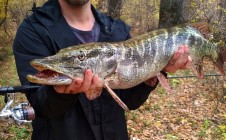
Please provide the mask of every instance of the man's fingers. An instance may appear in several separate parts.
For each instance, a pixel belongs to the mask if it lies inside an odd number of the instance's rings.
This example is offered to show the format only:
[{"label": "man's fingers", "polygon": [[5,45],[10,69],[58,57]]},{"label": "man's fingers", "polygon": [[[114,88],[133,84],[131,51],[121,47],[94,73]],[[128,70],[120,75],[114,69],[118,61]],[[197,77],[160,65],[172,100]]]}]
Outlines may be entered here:
[{"label": "man's fingers", "polygon": [[189,69],[191,65],[192,61],[191,57],[189,55],[187,61],[185,64],[181,69]]},{"label": "man's fingers", "polygon": [[169,62],[167,66],[164,69],[165,71],[170,72],[175,72],[180,69],[186,69],[190,67],[191,63],[191,57],[189,55],[189,50],[188,46],[184,45],[182,46],[180,46],[178,50],[175,53],[172,58]]},{"label": "man's fingers", "polygon": [[77,79],[74,79],[72,83],[70,85],[66,86],[64,93],[72,93],[76,91],[77,92],[79,92],[79,90],[82,84],[83,80],[79,78],[75,78]]},{"label": "man's fingers", "polygon": [[54,86],[55,90],[59,93],[66,93],[64,94],[72,93],[76,93],[85,92],[89,90],[90,89],[94,89],[98,86],[99,82],[99,77],[96,75],[93,76],[92,70],[88,69],[90,70],[86,70],[84,74],[84,78],[83,79],[79,78],[74,79],[72,83],[70,85],[60,86]]},{"label": "man's fingers", "polygon": [[184,53],[184,46],[180,46],[177,52],[174,54],[169,63],[172,65],[174,65],[181,55],[182,54]]},{"label": "man's fingers", "polygon": [[84,79],[82,84],[80,88],[80,90],[85,92],[86,91],[89,89],[92,82],[93,75],[91,70],[89,69],[85,71],[84,75]]},{"label": "man's fingers", "polygon": [[180,55],[178,59],[175,63],[175,67],[179,68],[179,69],[183,68],[186,64],[186,63],[188,60],[189,52],[187,47],[185,47],[184,46],[183,51]]},{"label": "man's fingers", "polygon": [[69,93],[73,93],[73,90],[74,92],[77,88],[77,92],[80,87],[83,81],[82,79],[78,78],[74,80],[73,81],[70,85],[62,85],[54,86],[54,89],[57,91],[55,92],[67,94]]},{"label": "man's fingers", "polygon": [[60,85],[58,86],[54,86],[55,91],[59,93],[64,93],[66,86],[64,85]]},{"label": "man's fingers", "polygon": [[94,75],[92,81],[91,86],[90,84],[90,89],[95,89],[98,85],[99,81],[99,77],[96,75]]}]

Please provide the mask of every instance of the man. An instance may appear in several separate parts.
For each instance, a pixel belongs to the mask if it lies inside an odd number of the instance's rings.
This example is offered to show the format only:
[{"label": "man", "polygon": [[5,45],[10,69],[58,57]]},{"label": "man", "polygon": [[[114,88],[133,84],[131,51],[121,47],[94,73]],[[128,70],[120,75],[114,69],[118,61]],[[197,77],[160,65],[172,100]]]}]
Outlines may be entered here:
[{"label": "man", "polygon": [[[75,78],[72,84],[65,86],[49,86],[43,85],[37,90],[26,94],[29,101],[35,110],[36,114],[36,118],[32,124],[33,129],[32,138],[34,140],[122,140],[129,140],[128,136],[124,111],[104,89],[101,96],[94,100],[88,100],[85,95],[84,92],[97,86],[98,80],[98,75],[93,75],[92,70],[86,70],[84,74],[84,79]],[[130,38],[130,29],[126,24],[119,20],[114,20],[107,16],[95,10],[91,4],[90,0],[49,0],[45,5],[38,9],[34,9],[32,15],[26,18],[20,26],[17,32],[13,47],[17,68],[18,74],[22,85],[32,85],[26,79],[26,74],[35,74],[36,70],[31,67],[29,63],[33,59],[45,57],[57,53],[60,49],[83,43],[94,42],[114,42],[126,40]],[[154,77],[144,83],[130,89],[122,90],[114,90],[117,94],[130,109],[136,109],[145,102],[148,97],[150,92],[155,89],[158,82],[156,77]],[[188,56],[188,47],[182,46],[174,56],[170,64],[166,66],[165,71],[174,72],[179,69],[186,68],[190,65],[191,60]]]}]

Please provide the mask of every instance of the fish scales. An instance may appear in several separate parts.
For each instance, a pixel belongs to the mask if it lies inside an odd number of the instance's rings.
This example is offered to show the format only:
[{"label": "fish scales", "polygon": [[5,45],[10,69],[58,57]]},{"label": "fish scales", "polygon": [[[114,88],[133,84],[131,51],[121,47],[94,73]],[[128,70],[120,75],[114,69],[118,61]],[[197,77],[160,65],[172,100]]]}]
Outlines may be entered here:
[{"label": "fish scales", "polygon": [[[124,84],[124,88],[128,88],[130,87],[138,84],[138,82],[146,80],[156,75],[159,70],[163,69],[171,58],[175,50],[177,50],[180,44],[176,45],[173,41],[174,39],[177,34],[176,29],[172,30],[175,32],[171,33],[172,32],[168,33],[170,31],[163,29],[156,32],[152,32],[136,39],[129,41],[124,44],[124,48],[128,49],[124,49],[125,53],[124,57],[118,62],[119,66],[118,73],[120,74],[118,79],[123,86]],[[108,83],[110,84],[112,88],[117,88],[118,85],[116,85],[113,83]],[[138,50],[142,50],[142,52],[138,54]],[[131,79],[129,80],[133,82],[128,82],[128,80],[123,80],[125,79]],[[126,71],[125,70],[125,69],[130,69]]]}]

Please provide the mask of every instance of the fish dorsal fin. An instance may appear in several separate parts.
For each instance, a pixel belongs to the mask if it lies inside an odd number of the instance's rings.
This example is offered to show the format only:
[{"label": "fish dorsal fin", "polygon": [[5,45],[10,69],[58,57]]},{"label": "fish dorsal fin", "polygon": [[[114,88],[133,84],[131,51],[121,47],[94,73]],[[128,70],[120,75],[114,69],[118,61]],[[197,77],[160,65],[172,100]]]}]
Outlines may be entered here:
[{"label": "fish dorsal fin", "polygon": [[199,31],[206,39],[208,39],[212,38],[211,29],[208,23],[206,22],[196,22],[194,23],[188,23],[187,25],[192,27]]}]

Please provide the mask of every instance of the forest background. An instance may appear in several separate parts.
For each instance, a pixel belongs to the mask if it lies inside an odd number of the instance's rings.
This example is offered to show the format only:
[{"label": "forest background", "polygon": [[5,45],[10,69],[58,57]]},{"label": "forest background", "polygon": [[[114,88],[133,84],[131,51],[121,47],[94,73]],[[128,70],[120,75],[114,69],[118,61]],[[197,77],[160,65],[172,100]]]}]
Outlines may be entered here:
[{"label": "forest background", "polygon": [[[131,140],[170,140],[189,139],[194,140],[198,139],[203,140],[226,140],[226,92],[224,88],[225,84],[225,79],[217,75],[212,77],[207,77],[203,80],[195,78],[179,78],[169,79],[171,85],[174,89],[176,93],[169,95],[160,86],[152,93],[146,103],[137,110],[126,113],[129,133]],[[211,26],[214,41],[226,41],[226,0],[92,0],[92,4],[101,11],[112,17],[121,19],[131,26],[132,30],[130,35],[135,36],[160,28],[165,28],[184,23],[192,23],[200,21],[208,22]],[[41,6],[46,0],[0,0],[0,86],[7,86],[20,85],[15,68],[15,64],[11,47],[18,27],[23,19],[32,13],[31,9],[34,1],[36,2],[36,6]],[[15,123],[0,121],[0,140],[13,140],[30,139],[31,131],[31,125],[16,125]],[[207,73],[213,74],[218,73],[207,59],[204,66]],[[191,71],[188,70],[175,73],[178,75],[192,75]],[[17,102],[26,101],[25,97],[21,94],[17,94]],[[4,99],[0,96],[0,109],[4,108]],[[176,76],[172,74],[168,76]]]}]

